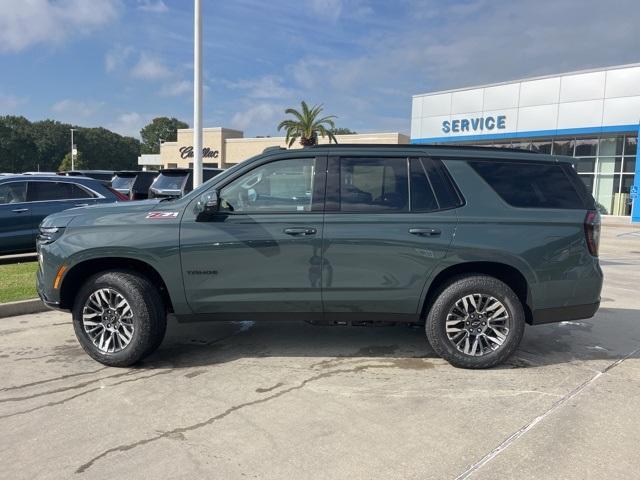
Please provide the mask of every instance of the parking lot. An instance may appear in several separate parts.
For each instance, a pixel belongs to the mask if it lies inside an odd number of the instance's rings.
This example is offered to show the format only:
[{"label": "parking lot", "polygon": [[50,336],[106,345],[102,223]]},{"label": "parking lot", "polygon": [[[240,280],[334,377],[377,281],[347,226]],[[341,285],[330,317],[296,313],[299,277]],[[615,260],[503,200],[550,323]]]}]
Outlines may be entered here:
[{"label": "parking lot", "polygon": [[0,319],[0,462],[3,478],[347,478],[351,479],[392,478],[636,478],[640,467],[637,445],[640,441],[640,309],[640,230],[621,224],[604,230],[601,257],[606,277],[601,308],[594,319],[528,328],[520,349],[506,366],[486,371],[468,371],[453,368],[432,353],[421,329],[410,327],[317,327],[302,323],[224,323],[180,326],[171,321],[163,347],[136,369],[114,369],[101,366],[85,355],[74,338],[69,314],[52,312]]}]

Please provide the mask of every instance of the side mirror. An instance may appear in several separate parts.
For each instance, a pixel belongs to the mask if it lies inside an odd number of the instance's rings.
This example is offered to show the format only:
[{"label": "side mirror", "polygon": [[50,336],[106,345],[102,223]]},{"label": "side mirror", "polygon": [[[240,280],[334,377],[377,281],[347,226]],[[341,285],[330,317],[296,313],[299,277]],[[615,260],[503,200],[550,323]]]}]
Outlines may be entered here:
[{"label": "side mirror", "polygon": [[219,198],[217,190],[212,192],[208,192],[202,195],[199,199],[196,205],[197,216],[196,217],[196,221],[206,221],[210,220],[213,215],[219,211]]}]

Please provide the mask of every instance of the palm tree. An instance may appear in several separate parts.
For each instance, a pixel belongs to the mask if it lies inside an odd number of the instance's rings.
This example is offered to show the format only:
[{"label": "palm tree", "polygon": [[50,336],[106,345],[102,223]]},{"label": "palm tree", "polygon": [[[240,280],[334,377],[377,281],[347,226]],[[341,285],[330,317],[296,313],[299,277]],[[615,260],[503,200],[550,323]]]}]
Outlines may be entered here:
[{"label": "palm tree", "polygon": [[288,119],[281,122],[278,126],[279,131],[284,128],[286,131],[286,142],[290,148],[299,137],[302,146],[309,146],[318,144],[317,143],[319,133],[324,139],[325,135],[329,138],[329,142],[333,141],[337,143],[335,136],[330,129],[336,128],[333,119],[336,116],[327,116],[318,118],[323,109],[322,105],[316,105],[309,109],[305,101],[301,101],[301,112],[291,108],[286,109],[284,113],[293,115],[296,119]]}]

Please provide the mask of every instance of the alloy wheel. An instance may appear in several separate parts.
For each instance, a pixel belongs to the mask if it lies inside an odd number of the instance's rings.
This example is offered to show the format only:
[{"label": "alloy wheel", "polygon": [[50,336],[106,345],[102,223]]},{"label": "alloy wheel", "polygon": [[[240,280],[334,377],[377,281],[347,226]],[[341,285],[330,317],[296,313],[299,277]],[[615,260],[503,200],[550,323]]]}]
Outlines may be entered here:
[{"label": "alloy wheel", "polygon": [[465,296],[456,301],[452,308],[448,311],[446,322],[446,333],[449,340],[459,351],[467,355],[476,356],[482,356],[490,353],[501,347],[509,335],[511,320],[508,310],[501,301],[490,295],[476,293]]},{"label": "alloy wheel", "polygon": [[82,313],[82,322],[84,330],[94,345],[103,353],[113,353],[121,351],[129,345],[134,334],[133,313],[129,304],[122,294],[111,288],[102,288],[92,293],[85,302]]}]

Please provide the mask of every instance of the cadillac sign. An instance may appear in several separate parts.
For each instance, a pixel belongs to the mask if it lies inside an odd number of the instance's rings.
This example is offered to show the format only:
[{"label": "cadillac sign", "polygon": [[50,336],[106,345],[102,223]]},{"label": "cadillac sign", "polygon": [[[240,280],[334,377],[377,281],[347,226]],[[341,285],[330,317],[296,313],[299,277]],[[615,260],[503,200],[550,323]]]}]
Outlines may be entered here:
[{"label": "cadillac sign", "polygon": [[[194,154],[193,153],[193,146],[184,146],[179,149],[180,155],[182,159],[193,158]],[[205,147],[202,154],[203,158],[218,158],[219,154],[219,150],[212,150],[208,147]]]}]

